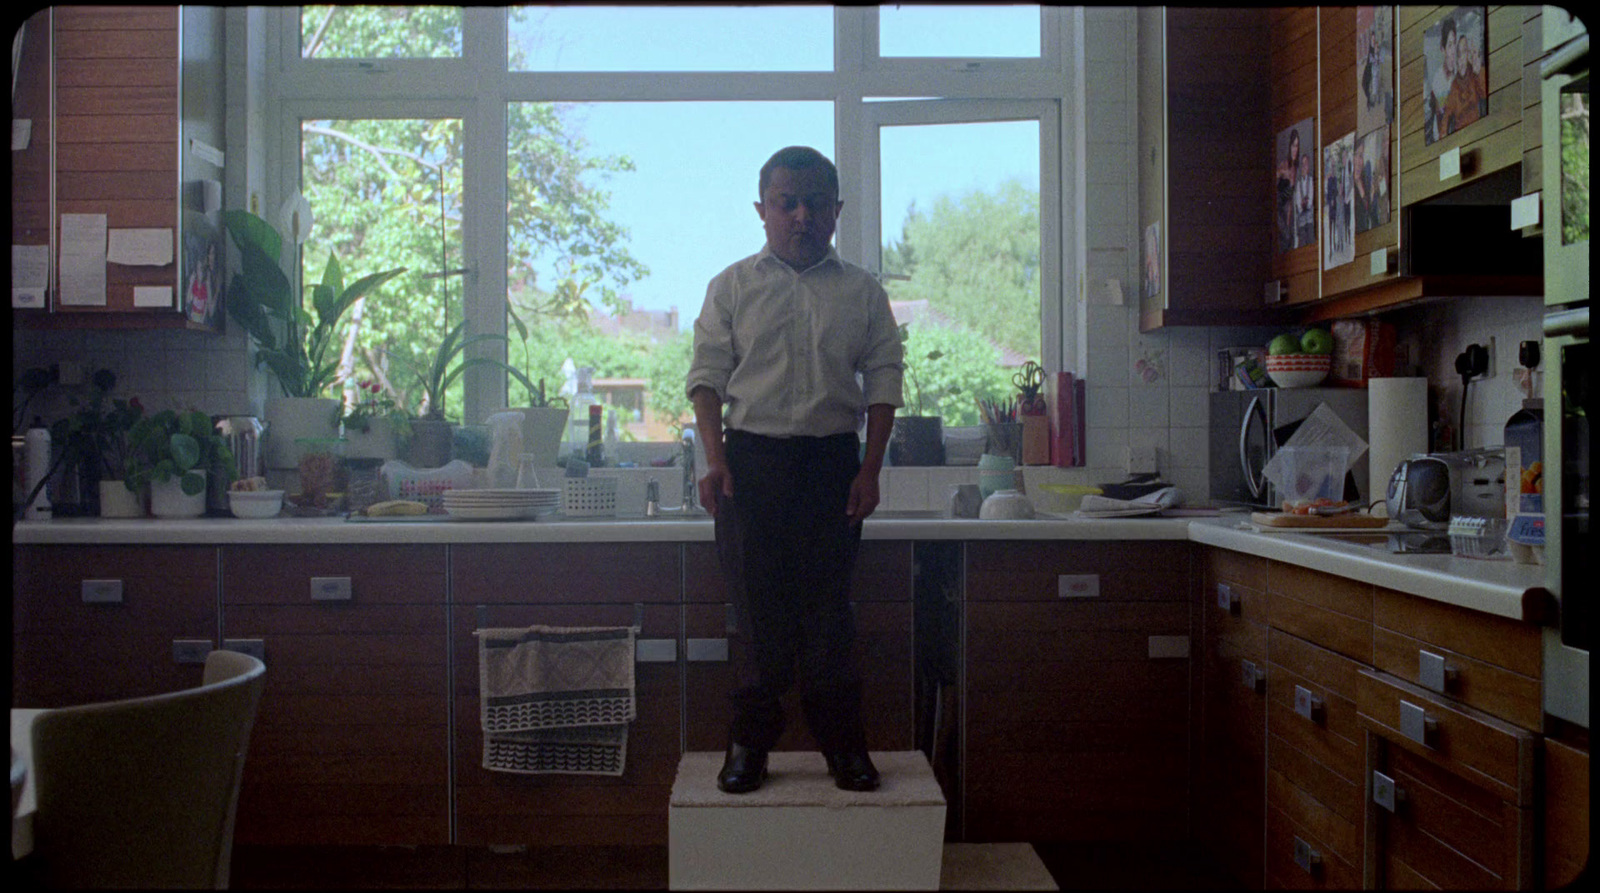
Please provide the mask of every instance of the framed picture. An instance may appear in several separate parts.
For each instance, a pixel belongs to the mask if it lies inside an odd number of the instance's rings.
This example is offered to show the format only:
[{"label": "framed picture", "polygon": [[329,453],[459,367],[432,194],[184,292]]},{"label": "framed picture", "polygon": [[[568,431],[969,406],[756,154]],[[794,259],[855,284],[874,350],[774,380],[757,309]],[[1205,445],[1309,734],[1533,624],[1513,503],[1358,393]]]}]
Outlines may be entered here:
[{"label": "framed picture", "polygon": [[1148,298],[1159,295],[1161,287],[1160,222],[1154,222],[1146,227],[1143,240],[1143,296]]},{"label": "framed picture", "polygon": [[1353,162],[1355,135],[1352,131],[1323,149],[1323,170],[1325,179],[1323,229],[1325,236],[1323,243],[1324,270],[1350,263],[1354,259]]},{"label": "framed picture", "polygon": [[1355,232],[1364,232],[1388,223],[1391,218],[1389,179],[1391,127],[1384,125],[1379,128],[1356,139],[1353,159]]},{"label": "framed picture", "polygon": [[1356,12],[1357,57],[1356,62],[1357,92],[1357,134],[1366,134],[1393,121],[1394,107],[1394,6],[1358,6]]},{"label": "framed picture", "polygon": [[1307,118],[1277,134],[1274,156],[1276,160],[1275,187],[1276,214],[1274,230],[1278,253],[1316,243],[1316,238],[1314,118]]},{"label": "framed picture", "polygon": [[1456,7],[1424,31],[1423,46],[1424,76],[1424,142],[1430,144],[1452,134],[1487,114],[1488,99],[1485,40],[1486,7]]}]

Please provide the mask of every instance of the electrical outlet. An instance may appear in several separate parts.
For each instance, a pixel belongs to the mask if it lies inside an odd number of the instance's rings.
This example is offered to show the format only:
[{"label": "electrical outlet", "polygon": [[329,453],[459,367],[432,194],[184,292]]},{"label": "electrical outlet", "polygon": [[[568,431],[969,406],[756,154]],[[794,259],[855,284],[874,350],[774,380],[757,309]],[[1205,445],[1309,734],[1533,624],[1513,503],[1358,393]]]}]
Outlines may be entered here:
[{"label": "electrical outlet", "polygon": [[180,664],[205,664],[207,655],[214,649],[213,641],[209,640],[191,639],[175,639],[172,643],[173,662]]},{"label": "electrical outlet", "polygon": [[223,649],[250,655],[265,663],[265,648],[263,639],[232,638],[223,640]]},{"label": "electrical outlet", "polygon": [[1146,444],[1138,444],[1129,446],[1128,474],[1152,474],[1158,472],[1157,453],[1154,445]]}]

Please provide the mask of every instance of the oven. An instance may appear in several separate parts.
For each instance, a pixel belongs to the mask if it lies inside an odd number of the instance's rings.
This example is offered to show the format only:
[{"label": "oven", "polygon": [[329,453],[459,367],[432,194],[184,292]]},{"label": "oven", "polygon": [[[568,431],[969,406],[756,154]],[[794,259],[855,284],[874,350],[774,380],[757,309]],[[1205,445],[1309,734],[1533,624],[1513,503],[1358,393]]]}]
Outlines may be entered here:
[{"label": "oven", "polygon": [[1589,101],[1588,36],[1582,22],[1548,5],[1541,16],[1545,54],[1539,66],[1542,83],[1542,197],[1546,316],[1544,322],[1545,474],[1544,498],[1546,587],[1557,600],[1557,621],[1544,631],[1544,707],[1546,714],[1589,728],[1589,657],[1595,589],[1591,575],[1594,549],[1590,531],[1589,419],[1595,415],[1589,333],[1588,109]]}]

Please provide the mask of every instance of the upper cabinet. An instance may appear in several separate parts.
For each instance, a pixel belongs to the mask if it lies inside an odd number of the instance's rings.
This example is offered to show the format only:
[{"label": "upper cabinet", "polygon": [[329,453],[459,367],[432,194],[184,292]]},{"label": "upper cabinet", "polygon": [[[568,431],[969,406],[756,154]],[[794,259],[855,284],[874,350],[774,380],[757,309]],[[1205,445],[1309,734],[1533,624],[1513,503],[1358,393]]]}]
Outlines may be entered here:
[{"label": "upper cabinet", "polygon": [[24,30],[17,85],[27,85],[30,105],[17,115],[31,122],[29,147],[13,154],[14,244],[43,246],[49,292],[43,306],[18,307],[14,298],[13,323],[23,327],[220,328],[221,230],[216,226],[221,202],[223,82],[220,8],[58,6],[30,18]]},{"label": "upper cabinet", "polygon": [[1270,225],[1267,197],[1268,144],[1264,124],[1268,115],[1267,18],[1265,9],[1143,8],[1138,9],[1139,187],[1141,250],[1140,322],[1142,331],[1173,325],[1247,324],[1262,321],[1261,283],[1267,278]]}]

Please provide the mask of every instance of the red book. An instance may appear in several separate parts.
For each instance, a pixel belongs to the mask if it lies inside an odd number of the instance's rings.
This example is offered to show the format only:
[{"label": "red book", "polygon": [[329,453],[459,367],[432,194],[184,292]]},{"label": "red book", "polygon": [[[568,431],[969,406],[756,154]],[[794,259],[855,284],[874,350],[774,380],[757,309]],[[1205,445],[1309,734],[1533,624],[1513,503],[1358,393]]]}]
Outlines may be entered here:
[{"label": "red book", "polygon": [[1050,429],[1050,463],[1057,467],[1069,467],[1078,464],[1077,455],[1078,448],[1076,394],[1073,374],[1069,372],[1059,372],[1045,376],[1044,394]]}]

